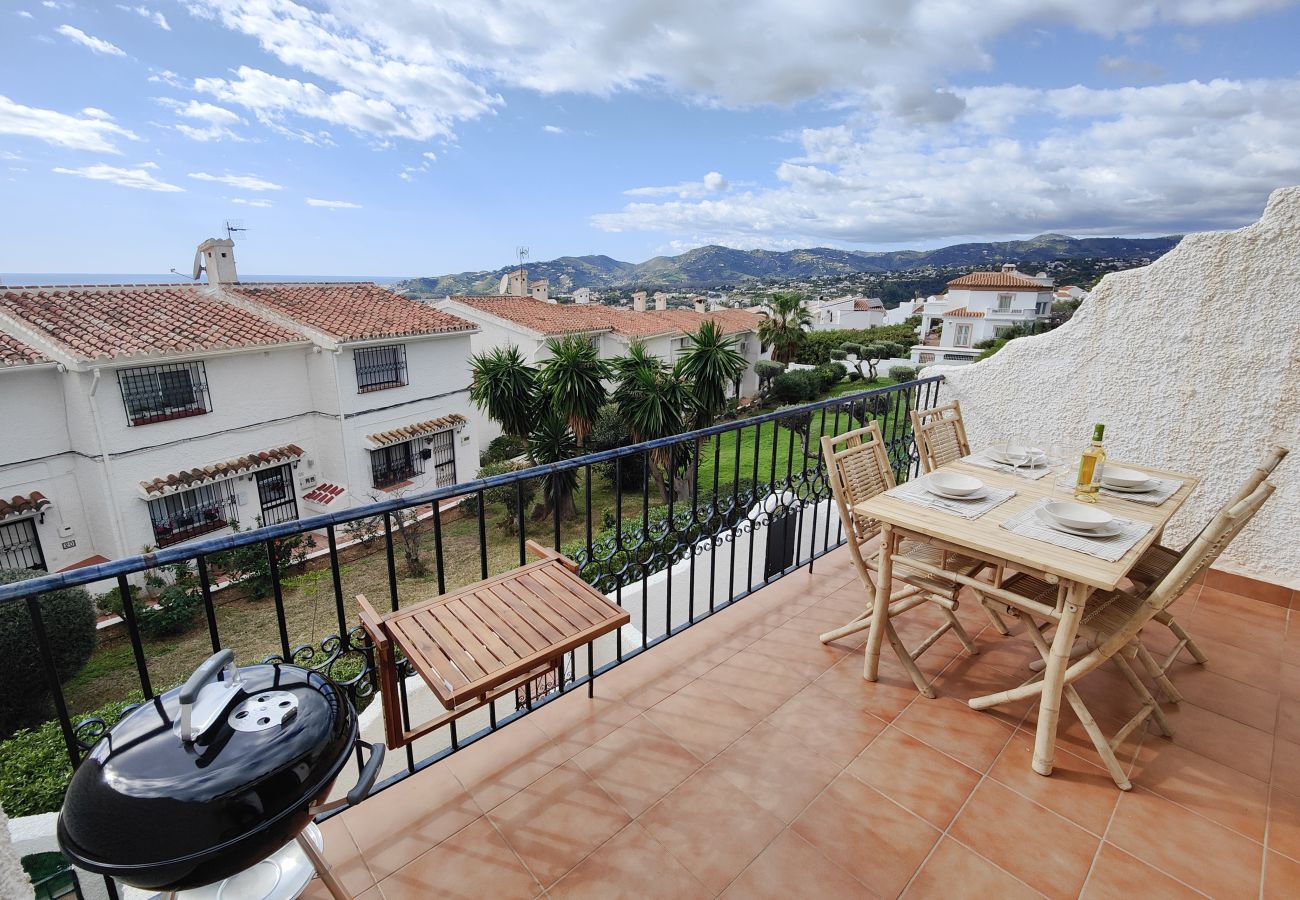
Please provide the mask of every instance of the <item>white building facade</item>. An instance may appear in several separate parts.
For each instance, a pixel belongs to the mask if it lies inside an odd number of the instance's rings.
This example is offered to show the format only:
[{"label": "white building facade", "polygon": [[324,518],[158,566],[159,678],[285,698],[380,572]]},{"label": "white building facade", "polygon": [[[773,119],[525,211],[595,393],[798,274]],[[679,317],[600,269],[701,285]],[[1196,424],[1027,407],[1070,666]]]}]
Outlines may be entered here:
[{"label": "white building facade", "polygon": [[995,338],[1018,325],[1048,319],[1055,295],[1053,281],[1045,275],[1030,276],[1016,270],[1014,264],[1005,264],[1000,272],[974,272],[949,282],[946,295],[928,298],[921,307],[918,331],[920,342],[912,347],[910,358],[916,364],[962,364],[972,362],[982,350],[974,345]]},{"label": "white building facade", "polygon": [[882,326],[887,323],[888,312],[880,299],[857,296],[853,296],[830,300],[822,300],[813,311],[813,330],[858,329]]}]

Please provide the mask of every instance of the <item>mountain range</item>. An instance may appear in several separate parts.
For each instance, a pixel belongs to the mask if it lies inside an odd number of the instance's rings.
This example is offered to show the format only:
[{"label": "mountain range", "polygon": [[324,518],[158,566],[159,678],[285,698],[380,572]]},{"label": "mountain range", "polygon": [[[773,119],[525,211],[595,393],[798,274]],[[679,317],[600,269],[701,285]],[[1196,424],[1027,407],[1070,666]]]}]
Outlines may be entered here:
[{"label": "mountain range", "polygon": [[[716,288],[756,280],[803,280],[866,273],[885,273],[928,268],[991,267],[1012,261],[1027,269],[1056,259],[1159,257],[1178,243],[1180,235],[1143,239],[1117,237],[1077,238],[1049,232],[1027,240],[959,244],[927,251],[858,251],[818,248],[785,251],[739,250],[710,244],[675,256],[658,256],[637,265],[602,255],[572,256],[527,264],[530,279],[548,278],[552,293],[563,293],[580,287],[603,288],[693,289]],[[515,267],[408,279],[397,286],[420,295],[440,296],[456,293],[495,293],[502,276]]]}]

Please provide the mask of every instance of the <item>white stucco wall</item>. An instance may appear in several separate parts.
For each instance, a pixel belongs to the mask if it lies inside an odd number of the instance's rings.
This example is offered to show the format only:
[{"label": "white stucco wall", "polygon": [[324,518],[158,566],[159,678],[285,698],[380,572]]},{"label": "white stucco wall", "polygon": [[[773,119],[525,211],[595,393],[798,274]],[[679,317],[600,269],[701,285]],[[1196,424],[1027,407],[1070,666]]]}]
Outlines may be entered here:
[{"label": "white stucco wall", "polygon": [[1300,588],[1300,435],[1300,186],[1274,191],[1260,221],[1234,232],[1192,234],[1151,266],[1107,275],[1066,325],[1048,334],[1013,341],[995,356],[974,366],[928,368],[926,375],[945,374],[944,399],[960,399],[971,443],[978,445],[1010,432],[1039,439],[1064,438],[1086,444],[1093,422],[1105,422],[1109,458],[1195,473],[1204,481],[1166,532],[1166,543],[1181,547],[1236,490],[1271,442],[1296,450],[1275,472],[1276,493],[1254,521],[1220,559],[1216,567]]}]

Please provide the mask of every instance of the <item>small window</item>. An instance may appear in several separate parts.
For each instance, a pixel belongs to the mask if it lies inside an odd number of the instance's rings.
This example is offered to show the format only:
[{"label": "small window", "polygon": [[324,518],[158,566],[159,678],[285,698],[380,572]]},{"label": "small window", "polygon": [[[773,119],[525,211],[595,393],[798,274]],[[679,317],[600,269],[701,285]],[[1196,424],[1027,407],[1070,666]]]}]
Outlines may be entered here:
[{"label": "small window", "polygon": [[415,476],[424,472],[424,461],[429,457],[417,447],[418,439],[384,447],[371,452],[372,483],[375,488],[380,489],[388,488],[409,480]]},{"label": "small window", "polygon": [[1050,302],[1044,301],[1036,304],[1036,314],[1041,316],[1049,313],[1050,309]]},{"label": "small window", "polygon": [[954,346],[961,347],[970,347],[972,326],[968,324],[959,324],[955,326],[954,335]]},{"label": "small window", "polygon": [[237,519],[237,504],[231,481],[227,480],[149,501],[150,516],[156,545],[161,548],[226,528]]},{"label": "small window", "polygon": [[997,298],[998,307],[997,308],[999,312],[1006,312],[1011,310],[1013,301],[1013,294],[1007,293],[1000,293]]},{"label": "small window", "polygon": [[923,352],[918,354],[918,363],[932,363],[935,359],[935,354],[932,352]]},{"label": "small window", "polygon": [[118,370],[118,380],[129,424],[133,426],[202,414],[211,411],[204,364],[198,362],[130,368]]},{"label": "small window", "polygon": [[354,353],[358,391],[361,393],[408,385],[405,345],[398,344],[356,349]]}]

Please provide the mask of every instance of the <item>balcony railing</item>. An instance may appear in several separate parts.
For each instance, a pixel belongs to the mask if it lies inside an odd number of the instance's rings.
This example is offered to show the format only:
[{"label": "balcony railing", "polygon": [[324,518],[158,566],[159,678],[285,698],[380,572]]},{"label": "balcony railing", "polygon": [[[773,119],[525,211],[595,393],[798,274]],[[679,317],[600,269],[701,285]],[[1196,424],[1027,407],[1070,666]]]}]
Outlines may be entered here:
[{"label": "balcony railing", "polygon": [[[383,563],[368,581],[372,602],[375,582],[386,585],[387,603],[392,610],[526,562],[525,539],[541,539],[575,559],[584,578],[631,612],[633,630],[616,632],[617,641],[593,669],[570,653],[560,678],[539,679],[520,694],[489,706],[490,721],[473,734],[458,734],[455,721],[445,726],[444,745],[419,759],[408,744],[404,769],[377,786],[381,790],[465,747],[733,604],[844,543],[819,451],[819,438],[879,421],[896,475],[902,481],[918,470],[908,412],[939,402],[940,376],[740,418],[692,432],[331,513],[196,542],[0,587],[0,604],[25,603],[33,620],[38,654],[52,688],[53,709],[72,768],[113,723],[74,712],[58,680],[39,601],[43,591],[94,584],[117,586],[133,662],[132,683],[147,700],[185,677],[155,678],[133,600],[142,577],[182,563],[194,567],[202,612],[194,621],[214,651],[248,637],[247,619],[229,635],[222,631],[224,600],[213,588],[232,550],[264,549],[270,598],[262,636],[279,648],[266,662],[288,662],[321,670],[344,686],[358,706],[371,702],[377,684],[372,650],[356,623],[356,608],[343,583],[354,576],[356,547],[374,547],[370,560]],[[304,582],[312,584],[312,619],[333,618],[333,633],[294,643],[286,598]],[[314,562],[320,578],[289,578],[283,568],[298,558],[284,548],[308,532],[323,532],[327,547]],[[418,578],[410,573],[412,541],[421,542],[424,571]],[[570,493],[575,503],[544,503],[556,488]],[[665,466],[666,497],[650,469]],[[548,512],[540,520],[530,508],[529,497]],[[441,507],[454,497],[464,500],[453,512]]]}]

